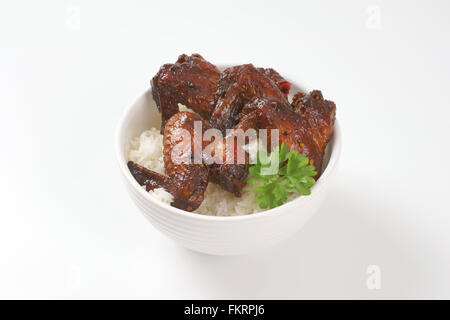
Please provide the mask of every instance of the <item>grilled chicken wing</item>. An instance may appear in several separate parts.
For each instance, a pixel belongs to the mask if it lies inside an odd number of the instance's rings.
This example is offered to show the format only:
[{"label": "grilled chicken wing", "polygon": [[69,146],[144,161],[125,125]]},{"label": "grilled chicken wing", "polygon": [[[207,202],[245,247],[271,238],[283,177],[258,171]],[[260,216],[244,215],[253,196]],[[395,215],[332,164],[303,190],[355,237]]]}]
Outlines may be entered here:
[{"label": "grilled chicken wing", "polygon": [[[189,157],[194,154],[194,139],[197,139],[197,145],[202,147],[201,159],[197,160],[203,163],[196,166],[206,166],[209,170],[209,181],[213,182],[219,185],[227,191],[233,193],[237,196],[241,196],[241,189],[245,186],[248,175],[248,156],[236,142],[233,149],[227,151],[227,142],[224,138],[216,142],[213,137],[211,141],[202,138],[205,131],[212,128],[198,115],[190,112],[179,112],[168,120],[164,134],[164,158],[166,174],[176,176],[180,174],[180,171],[173,163],[173,156],[184,157]],[[183,122],[183,129],[187,130],[192,138],[192,148],[191,152],[181,148],[179,154],[173,154],[172,151],[173,146],[168,144],[171,142],[180,143],[176,136],[174,138],[174,130],[177,127],[172,125],[178,122]],[[244,155],[242,164],[237,163],[239,152]],[[198,121],[202,124],[196,128],[199,131],[194,131],[194,121]],[[227,152],[232,153],[233,162],[229,162],[227,158]],[[208,146],[214,144],[216,148],[212,148],[211,152],[206,152]],[[221,150],[221,154],[216,154],[214,150]],[[196,184],[195,180],[189,183]],[[182,166],[181,171],[185,169]]]},{"label": "grilled chicken wing", "polygon": [[[226,190],[240,196],[241,189],[245,186],[248,173],[247,160],[243,165],[226,163],[227,152],[221,154],[223,164],[216,164],[212,158],[216,156],[214,148],[207,156],[203,153],[211,142],[203,139],[203,131],[210,128],[199,115],[191,112],[178,112],[167,121],[164,131],[163,148],[165,175],[159,174],[138,165],[130,161],[127,166],[139,184],[146,186],[147,191],[161,187],[174,196],[173,206],[188,211],[192,211],[198,208],[204,199],[204,192],[208,184],[208,179],[220,185]],[[226,150],[226,141],[222,140],[217,143],[217,150]],[[197,161],[194,155],[196,146],[200,147],[200,156]],[[237,145],[235,146],[233,158],[237,159]]]},{"label": "grilled chicken wing", "polygon": [[[229,68],[224,71],[220,79],[217,91],[217,100],[215,109],[211,116],[211,125],[225,133],[225,129],[233,128],[237,122],[240,113],[245,104],[246,104],[256,97],[272,97],[284,102],[288,102],[287,97],[285,93],[288,88],[281,76],[272,69],[255,68],[252,64],[247,64]],[[280,89],[279,85],[281,85],[284,91]]]},{"label": "grilled chicken wing", "polygon": [[[264,129],[279,129],[279,143],[283,142],[291,150],[296,150],[300,153],[305,155],[311,160],[319,174],[321,170],[323,157],[326,146],[331,137],[335,120],[335,113],[336,107],[333,101],[324,100],[320,91],[312,91],[309,95],[299,94],[296,95],[292,106],[288,103],[272,97],[256,98],[250,103],[246,105],[242,111],[241,119],[236,128],[246,130],[250,128]],[[268,137],[272,134],[269,130]]]},{"label": "grilled chicken wing", "polygon": [[311,130],[310,134],[313,136],[313,140],[318,146],[320,150],[324,150],[331,137],[333,132],[336,112],[336,106],[334,102],[324,99],[321,91],[317,90],[313,90],[309,94],[299,93],[295,94],[291,104],[295,112],[308,122],[308,125]]},{"label": "grilled chicken wing", "polygon": [[198,54],[189,55],[181,54],[175,64],[166,64],[161,67],[159,71],[153,78],[151,82],[153,97],[162,116],[161,132],[163,132],[165,125],[169,118],[179,111],[178,103],[183,104],[199,114],[208,120],[214,107],[215,95],[221,73],[215,66],[207,61]]},{"label": "grilled chicken wing", "polygon": [[189,112],[179,112],[169,119],[164,130],[163,150],[165,169],[166,175],[172,177],[175,182],[178,196],[174,198],[174,206],[190,211],[195,210],[202,202],[204,197],[203,194],[208,184],[209,168],[202,163],[193,163],[192,157],[196,143],[194,140],[198,138],[194,130],[196,121],[204,125],[204,121],[199,115]]},{"label": "grilled chicken wing", "polygon": [[142,167],[129,161],[128,165],[132,174],[139,183],[146,186],[147,191],[160,187],[162,187],[174,196],[173,206],[188,211],[192,211],[198,208],[202,202],[204,197],[204,192],[208,184],[209,168],[202,163],[196,164],[191,159],[194,152],[194,139],[196,139],[194,132],[195,121],[203,122],[203,120],[199,115],[188,112],[179,112],[170,118],[167,122],[164,130],[163,149],[165,172],[165,176]]}]

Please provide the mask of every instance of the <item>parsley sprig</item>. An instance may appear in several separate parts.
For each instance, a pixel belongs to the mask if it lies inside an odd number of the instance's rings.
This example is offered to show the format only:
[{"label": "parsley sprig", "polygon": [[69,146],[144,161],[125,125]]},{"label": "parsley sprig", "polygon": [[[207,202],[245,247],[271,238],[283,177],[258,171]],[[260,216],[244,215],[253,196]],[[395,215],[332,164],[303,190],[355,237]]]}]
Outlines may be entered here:
[{"label": "parsley sprig", "polygon": [[295,190],[301,195],[309,195],[311,192],[310,188],[314,185],[315,181],[313,177],[317,174],[314,166],[309,164],[310,162],[306,156],[299,154],[297,150],[290,151],[288,147],[282,143],[281,146],[274,148],[269,155],[264,150],[259,150],[257,154],[256,164],[250,167],[249,171],[250,175],[249,184],[254,186],[253,191],[256,195],[256,202],[262,209],[273,208],[285,203]]}]

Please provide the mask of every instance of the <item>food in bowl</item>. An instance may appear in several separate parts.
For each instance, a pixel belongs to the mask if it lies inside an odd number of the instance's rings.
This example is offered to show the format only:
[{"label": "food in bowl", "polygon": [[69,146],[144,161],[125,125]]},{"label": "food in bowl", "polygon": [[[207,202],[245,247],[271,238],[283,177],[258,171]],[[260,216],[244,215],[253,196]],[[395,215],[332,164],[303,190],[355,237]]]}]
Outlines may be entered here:
[{"label": "food in bowl", "polygon": [[325,100],[320,91],[314,90],[308,94],[301,92],[289,97],[290,83],[273,69],[256,68],[251,64],[230,67],[222,72],[198,54],[189,56],[181,55],[175,64],[164,64],[151,82],[153,97],[161,114],[161,130],[153,128],[130,140],[127,156],[129,170],[138,183],[148,191],[150,196],[183,210],[212,215],[240,215],[253,213],[278,206],[301,195],[308,195],[313,184],[320,176],[325,149],[333,133],[336,108],[334,102]]}]

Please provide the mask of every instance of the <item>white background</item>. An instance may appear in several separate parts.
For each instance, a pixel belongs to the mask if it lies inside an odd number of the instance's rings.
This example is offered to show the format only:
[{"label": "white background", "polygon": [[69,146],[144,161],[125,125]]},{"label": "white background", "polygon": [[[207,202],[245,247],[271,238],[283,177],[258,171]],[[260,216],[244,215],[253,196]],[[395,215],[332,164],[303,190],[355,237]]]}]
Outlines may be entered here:
[{"label": "white background", "polygon": [[[206,1],[202,2],[140,1],[73,1],[1,1],[0,10],[0,298],[450,298],[450,214],[449,161],[450,5],[448,1],[270,1]],[[174,62],[179,54],[198,52],[213,63],[252,63],[292,75],[307,87],[321,89],[326,97],[335,101],[343,133],[343,150],[338,176],[327,202],[305,227],[290,240],[264,252],[249,256],[225,258],[198,254],[180,248],[155,230],[144,218],[130,200],[120,179],[114,151],[115,127],[124,109],[149,87],[149,81],[163,63]],[[378,265],[381,270],[381,290],[369,290],[366,285],[368,265]]]}]

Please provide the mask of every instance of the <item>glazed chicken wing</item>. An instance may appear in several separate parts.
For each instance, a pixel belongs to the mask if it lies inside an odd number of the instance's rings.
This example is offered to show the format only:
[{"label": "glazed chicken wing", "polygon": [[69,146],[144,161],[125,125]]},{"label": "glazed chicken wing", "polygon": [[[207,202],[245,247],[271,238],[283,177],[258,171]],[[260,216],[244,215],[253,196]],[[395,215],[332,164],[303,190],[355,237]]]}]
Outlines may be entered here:
[{"label": "glazed chicken wing", "polygon": [[191,159],[194,152],[194,140],[196,137],[194,130],[195,121],[203,122],[203,120],[199,115],[189,112],[179,112],[170,118],[167,122],[164,130],[163,149],[165,172],[165,176],[144,168],[132,162],[127,163],[131,172],[137,181],[142,185],[146,186],[147,191],[161,187],[173,195],[174,199],[172,205],[183,210],[192,211],[198,208],[202,202],[204,197],[204,192],[208,184],[209,168],[202,163],[196,164]]},{"label": "glazed chicken wing", "polygon": [[[225,152],[221,155],[223,164],[216,164],[211,157],[216,156],[214,149],[207,158],[203,153],[211,142],[203,139],[203,131],[210,128],[200,116],[191,112],[178,112],[167,121],[164,131],[163,148],[165,175],[159,174],[130,161],[127,166],[139,184],[146,186],[147,191],[162,187],[174,196],[173,206],[188,211],[192,211],[198,208],[203,200],[205,190],[208,184],[208,179],[218,184],[228,191],[240,196],[241,189],[245,186],[248,173],[247,163],[241,165],[231,163],[227,165]],[[200,156],[196,162],[195,155],[195,146],[200,146]],[[222,140],[217,143],[219,149],[224,150],[226,142]],[[233,152],[237,152],[237,146]],[[237,160],[237,155],[233,156]],[[209,164],[207,159],[211,160]]]},{"label": "glazed chicken wing", "polygon": [[270,97],[278,99],[284,103],[288,103],[286,92],[289,92],[290,84],[272,69],[255,68],[252,64],[247,64],[229,68],[224,71],[220,79],[217,91],[217,97],[216,106],[211,116],[211,125],[223,132],[227,129],[233,128],[239,119],[239,115],[244,105],[257,97]]},{"label": "glazed chicken wing", "polygon": [[[326,146],[331,137],[335,120],[335,114],[336,106],[332,101],[324,100],[320,91],[312,91],[309,95],[299,94],[296,95],[292,106],[284,101],[270,97],[258,98],[246,105],[242,111],[241,119],[236,128],[246,130],[249,128],[268,129],[279,129],[279,143],[283,143],[291,150],[296,150],[309,158],[319,174],[321,170],[323,157]],[[268,138],[272,134],[269,131]]]},{"label": "glazed chicken wing", "polygon": [[[213,138],[209,140],[204,139],[204,132],[211,128],[199,115],[189,112],[179,112],[168,120],[164,134],[164,161],[166,170],[166,174],[176,176],[186,174],[190,177],[191,173],[186,173],[187,171],[184,165],[180,167],[173,163],[173,156],[181,157],[191,157],[194,153],[194,139],[196,139],[197,145],[200,146],[202,151],[198,160],[202,164],[192,165],[194,169],[199,166],[208,168],[209,172],[209,181],[213,182],[219,185],[227,191],[233,193],[237,196],[241,196],[241,190],[245,186],[248,175],[248,160],[244,151],[240,150],[244,156],[242,165],[237,162],[239,150],[242,147],[235,143],[232,149],[228,151],[232,154],[233,162],[227,161],[227,144],[225,138],[217,141]],[[172,125],[179,122],[183,122],[183,127],[189,134],[192,138],[192,150],[179,149],[179,154],[172,153],[174,141],[179,143],[177,126]],[[201,122],[201,129],[199,125],[194,131],[194,121]],[[206,152],[208,146],[215,144],[215,148],[211,148],[211,152]],[[185,181],[193,186],[198,182],[195,181]],[[222,150],[221,154],[215,154],[215,149]]]},{"label": "glazed chicken wing", "polygon": [[153,78],[151,82],[153,97],[162,116],[161,132],[163,132],[165,125],[169,118],[179,111],[178,103],[181,103],[199,114],[208,120],[214,107],[215,95],[217,89],[220,76],[220,71],[212,64],[205,60],[202,56],[195,54],[189,56],[181,54],[175,64],[166,64],[161,67],[159,71]]},{"label": "glazed chicken wing", "polygon": [[336,106],[334,102],[324,99],[321,91],[317,90],[313,90],[308,94],[300,93],[296,93],[291,104],[295,112],[301,116],[301,118],[308,122],[308,126],[312,129],[311,133],[315,142],[321,150],[324,150],[328,142],[332,135],[334,126],[336,111]]}]

